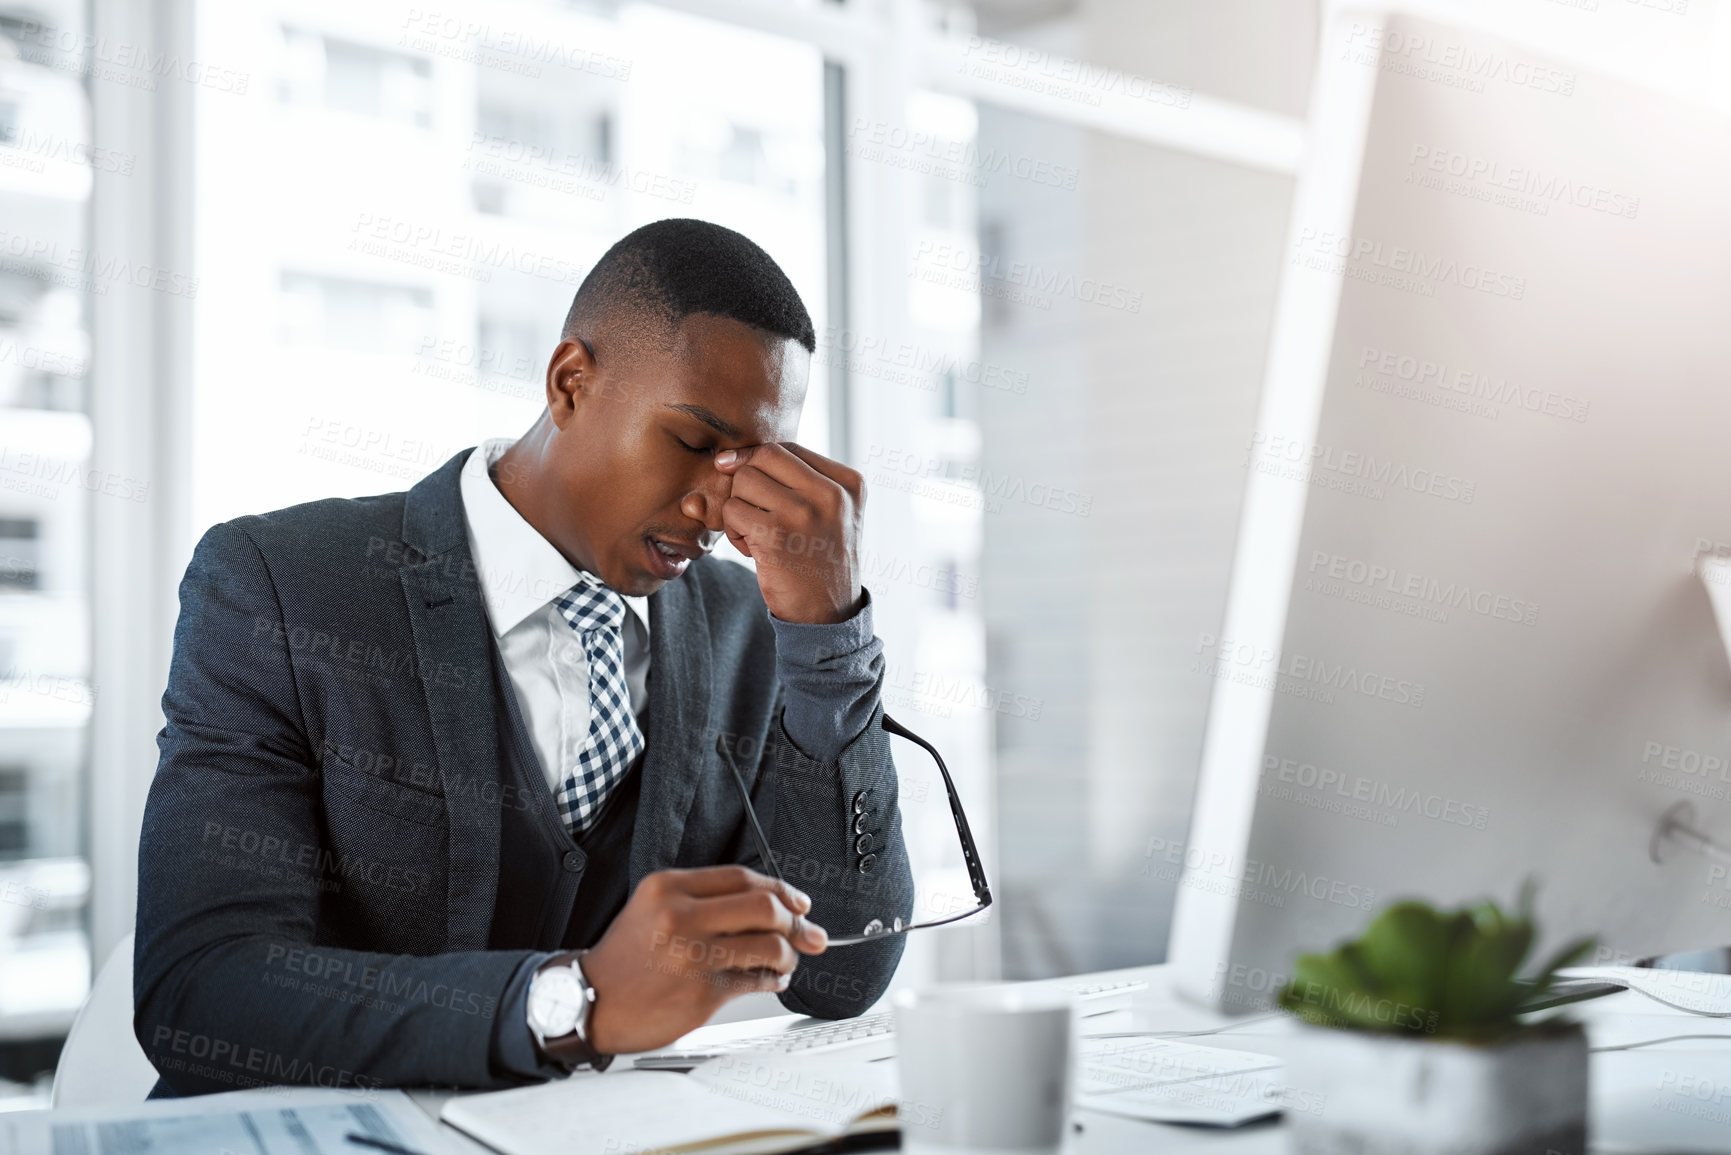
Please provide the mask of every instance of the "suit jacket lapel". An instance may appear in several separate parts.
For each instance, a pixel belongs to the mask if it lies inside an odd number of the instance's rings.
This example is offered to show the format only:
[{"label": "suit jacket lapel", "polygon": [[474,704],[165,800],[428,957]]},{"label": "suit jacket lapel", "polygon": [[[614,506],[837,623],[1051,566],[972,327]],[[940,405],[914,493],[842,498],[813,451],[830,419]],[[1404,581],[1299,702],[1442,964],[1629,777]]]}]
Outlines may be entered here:
[{"label": "suit jacket lapel", "polygon": [[713,756],[708,747],[714,736],[709,725],[712,674],[708,624],[701,589],[690,572],[665,586],[650,598],[651,660],[649,679],[649,713],[642,786],[630,857],[630,883],[633,889],[645,874],[674,865],[703,767]]},{"label": "suit jacket lapel", "polygon": [[448,815],[448,861],[447,951],[485,949],[498,892],[500,811],[499,794],[501,710],[492,673],[493,643],[477,573],[469,547],[459,481],[466,450],[410,490],[405,499],[403,540],[425,559],[399,572],[412,629],[417,665],[431,725]]}]

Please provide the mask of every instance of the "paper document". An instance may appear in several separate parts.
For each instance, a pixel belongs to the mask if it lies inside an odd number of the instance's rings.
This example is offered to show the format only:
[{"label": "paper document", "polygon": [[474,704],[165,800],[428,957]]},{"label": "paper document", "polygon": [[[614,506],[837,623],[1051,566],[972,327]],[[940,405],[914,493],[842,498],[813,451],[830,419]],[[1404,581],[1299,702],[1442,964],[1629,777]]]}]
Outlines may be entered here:
[{"label": "paper document", "polygon": [[1074,1102],[1079,1107],[1150,1121],[1233,1127],[1281,1113],[1284,1090],[1281,1061],[1274,1056],[1206,1047],[1156,1038],[1128,1037],[1122,1038],[1083,1039]]},{"label": "paper document", "polygon": [[401,1092],[334,1093],[299,1091],[253,1092],[133,1104],[128,1107],[52,1112],[0,1117],[0,1155],[300,1155],[384,1155],[384,1148],[354,1143],[347,1138],[351,1133],[387,1143],[401,1150],[441,1155],[450,1150],[434,1123]]}]

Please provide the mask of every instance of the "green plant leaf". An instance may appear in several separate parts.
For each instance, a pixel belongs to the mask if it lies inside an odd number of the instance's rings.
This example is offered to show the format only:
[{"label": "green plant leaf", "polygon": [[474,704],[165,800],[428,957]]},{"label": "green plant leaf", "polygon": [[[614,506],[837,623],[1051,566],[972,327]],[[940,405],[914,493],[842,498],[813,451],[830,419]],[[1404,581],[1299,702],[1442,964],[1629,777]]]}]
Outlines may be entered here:
[{"label": "green plant leaf", "polygon": [[1458,1033],[1479,1034],[1511,1021],[1515,1009],[1527,994],[1514,978],[1530,949],[1534,935],[1530,920],[1507,917],[1494,903],[1485,902],[1467,909],[1465,921],[1457,919],[1445,987],[1445,1009],[1450,1029]]},{"label": "green plant leaf", "polygon": [[1332,953],[1299,956],[1291,980],[1280,992],[1279,1005],[1313,1025],[1389,1033],[1423,1033],[1463,1039],[1489,1039],[1520,1027],[1519,1006],[1549,988],[1557,970],[1579,960],[1594,948],[1594,940],[1584,939],[1567,944],[1542,965],[1534,979],[1524,981],[1516,977],[1536,941],[1530,882],[1521,889],[1517,914],[1511,915],[1487,900],[1445,912],[1418,901],[1397,902],[1378,913],[1358,939],[1339,944]]},{"label": "green plant leaf", "polygon": [[1529,986],[1523,997],[1523,1001],[1540,997],[1548,991],[1555,982],[1557,971],[1573,965],[1591,953],[1597,947],[1597,940],[1589,936],[1564,945],[1552,957],[1544,963],[1530,981]]},{"label": "green plant leaf", "polygon": [[1410,901],[1393,904],[1377,915],[1356,944],[1360,960],[1373,977],[1377,991],[1408,1006],[1429,1012],[1442,1010],[1448,955],[1448,934],[1446,922],[1435,909],[1423,903]]},{"label": "green plant leaf", "polygon": [[1366,981],[1366,972],[1346,947],[1327,955],[1316,954],[1301,956],[1294,968],[1294,975],[1281,994],[1280,1005],[1313,1025],[1375,1029],[1374,1018],[1364,1013],[1365,1006],[1376,998]]}]

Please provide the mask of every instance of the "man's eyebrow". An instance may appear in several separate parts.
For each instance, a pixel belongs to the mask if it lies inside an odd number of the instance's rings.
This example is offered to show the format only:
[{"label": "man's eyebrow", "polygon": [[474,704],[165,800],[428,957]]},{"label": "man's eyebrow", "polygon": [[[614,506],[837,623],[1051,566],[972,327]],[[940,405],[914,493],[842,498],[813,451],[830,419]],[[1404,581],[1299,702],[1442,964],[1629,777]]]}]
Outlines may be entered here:
[{"label": "man's eyebrow", "polygon": [[724,436],[732,438],[743,438],[745,433],[709,409],[700,405],[688,404],[672,404],[667,407],[699,420]]}]

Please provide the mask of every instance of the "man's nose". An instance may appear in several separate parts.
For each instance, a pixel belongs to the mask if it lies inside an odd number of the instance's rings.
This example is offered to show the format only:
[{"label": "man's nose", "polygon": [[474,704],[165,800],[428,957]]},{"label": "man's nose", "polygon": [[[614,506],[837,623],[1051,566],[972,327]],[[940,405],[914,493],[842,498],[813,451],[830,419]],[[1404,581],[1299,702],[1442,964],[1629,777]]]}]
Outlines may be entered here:
[{"label": "man's nose", "polygon": [[682,499],[681,510],[687,516],[702,523],[710,533],[718,534],[723,530],[722,507],[731,494],[732,478],[710,467],[708,471],[709,476],[703,479]]}]

